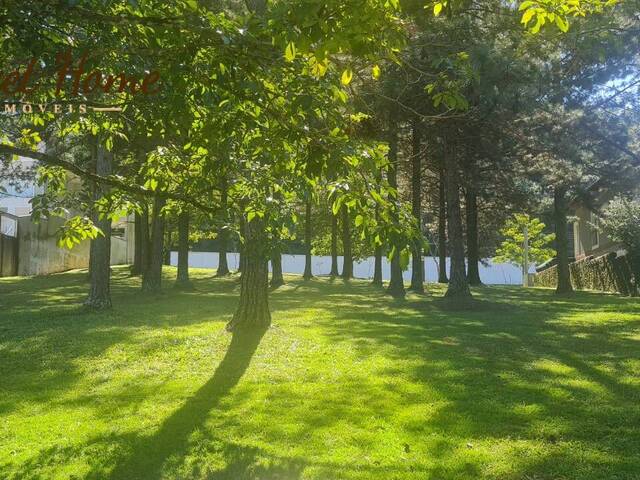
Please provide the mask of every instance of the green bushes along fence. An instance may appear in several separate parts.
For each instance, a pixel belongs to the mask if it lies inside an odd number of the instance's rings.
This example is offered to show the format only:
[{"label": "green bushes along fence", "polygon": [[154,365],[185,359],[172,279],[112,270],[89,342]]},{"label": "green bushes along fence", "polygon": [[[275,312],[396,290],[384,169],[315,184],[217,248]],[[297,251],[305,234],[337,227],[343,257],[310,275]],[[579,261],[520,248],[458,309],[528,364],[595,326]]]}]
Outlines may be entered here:
[{"label": "green bushes along fence", "polygon": [[[588,257],[582,260],[570,264],[571,280],[574,288],[578,290],[595,290],[609,292],[615,292],[625,295],[637,295],[637,289],[634,283],[630,262],[627,255],[618,256],[614,251],[608,254],[598,257]],[[557,267],[555,265],[535,274],[535,285],[555,288],[557,284]]]}]

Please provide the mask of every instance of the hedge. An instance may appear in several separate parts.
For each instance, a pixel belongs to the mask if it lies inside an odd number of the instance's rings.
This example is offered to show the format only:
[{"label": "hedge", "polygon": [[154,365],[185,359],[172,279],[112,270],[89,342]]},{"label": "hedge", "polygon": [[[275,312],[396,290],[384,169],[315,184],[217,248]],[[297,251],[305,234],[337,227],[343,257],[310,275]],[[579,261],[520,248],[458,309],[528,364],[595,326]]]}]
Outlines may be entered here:
[{"label": "hedge", "polygon": [[[610,253],[599,257],[588,257],[584,259],[570,264],[571,283],[576,290],[595,290],[609,292],[615,292],[625,295],[634,295],[638,293],[633,278],[630,261],[627,255],[618,256],[614,251]],[[557,264],[535,274],[535,285],[554,288],[557,286]]]}]

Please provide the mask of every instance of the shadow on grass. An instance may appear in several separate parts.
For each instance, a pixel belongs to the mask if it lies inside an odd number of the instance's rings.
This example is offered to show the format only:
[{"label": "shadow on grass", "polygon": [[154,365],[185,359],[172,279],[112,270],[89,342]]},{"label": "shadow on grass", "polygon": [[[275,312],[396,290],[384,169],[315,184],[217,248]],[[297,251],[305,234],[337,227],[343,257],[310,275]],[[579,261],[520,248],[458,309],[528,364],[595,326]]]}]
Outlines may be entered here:
[{"label": "shadow on grass", "polygon": [[[125,458],[118,462],[108,478],[114,480],[142,479],[147,478],[151,479],[160,478],[163,466],[168,459],[175,456],[182,457],[188,451],[190,435],[204,424],[209,414],[240,380],[247,368],[266,330],[236,331],[223,359],[210,379],[190,398],[180,408],[167,418],[157,432],[134,443],[133,451]],[[220,478],[242,478],[239,474],[242,470],[252,464],[253,457],[248,450],[235,450],[230,456],[232,460],[227,466],[227,470],[233,471],[234,476],[230,477],[224,471],[220,473]]]}]

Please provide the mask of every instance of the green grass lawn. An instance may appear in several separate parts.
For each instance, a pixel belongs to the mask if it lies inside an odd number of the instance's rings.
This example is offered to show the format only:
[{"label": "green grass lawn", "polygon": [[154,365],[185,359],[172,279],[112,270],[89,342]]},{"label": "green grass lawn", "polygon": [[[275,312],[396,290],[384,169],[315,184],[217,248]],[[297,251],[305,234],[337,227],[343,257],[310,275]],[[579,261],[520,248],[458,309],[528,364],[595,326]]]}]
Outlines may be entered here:
[{"label": "green grass lawn", "polygon": [[295,276],[271,295],[273,326],[262,336],[232,336],[223,330],[237,302],[237,278],[214,279],[211,271],[194,271],[196,291],[178,292],[168,287],[162,297],[144,295],[139,291],[139,280],[118,267],[113,282],[114,310],[91,315],[77,306],[86,293],[86,273],[76,272],[36,278],[0,279],[0,479],[42,479],[440,479],[640,479],[640,303],[634,299],[584,292],[572,298],[556,299],[550,290],[495,287],[475,289],[476,303],[461,310],[439,299],[443,287],[431,286],[429,297],[409,295],[405,301],[395,301],[358,280],[348,285],[324,279],[305,282]]}]

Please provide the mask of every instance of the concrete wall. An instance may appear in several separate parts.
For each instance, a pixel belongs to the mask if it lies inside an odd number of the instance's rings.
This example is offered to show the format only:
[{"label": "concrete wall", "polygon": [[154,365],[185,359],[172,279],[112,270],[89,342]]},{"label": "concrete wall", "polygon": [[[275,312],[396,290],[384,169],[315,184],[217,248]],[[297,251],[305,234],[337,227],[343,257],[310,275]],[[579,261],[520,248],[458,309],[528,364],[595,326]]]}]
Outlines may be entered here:
[{"label": "concrete wall", "polygon": [[[510,264],[498,264],[489,260],[486,265],[479,264],[481,281],[486,284],[522,285],[522,274],[520,269]],[[217,269],[218,261],[218,252],[189,252],[189,267]],[[304,255],[294,255],[284,254],[282,258],[283,273],[303,274],[304,270]],[[354,263],[354,277],[368,279],[373,278],[374,266],[374,260],[372,256],[362,261]],[[314,275],[329,275],[332,257],[327,256],[312,256],[312,270]],[[426,280],[430,282],[437,282],[438,259],[433,257],[424,257]],[[229,253],[227,258],[230,269],[237,270],[239,259],[238,253]],[[383,257],[383,279],[387,281],[390,277],[390,267],[385,257]],[[411,281],[411,265],[408,270],[402,273],[405,281]],[[171,265],[177,265],[177,252],[171,252]],[[337,257],[340,270],[342,266],[342,257]],[[450,259],[447,259],[447,272],[450,265]],[[531,267],[530,273],[535,273],[535,267]]]},{"label": "concrete wall", "polygon": [[[65,220],[58,218],[53,218],[49,220],[42,220],[38,223],[34,223],[30,217],[21,217],[18,222],[19,250],[18,275],[41,275],[65,271],[70,269],[87,268],[89,263],[89,241],[84,241],[70,250],[58,247],[57,242],[57,231],[63,224]],[[133,263],[133,226],[127,224],[125,238],[111,237],[111,265]]]}]

